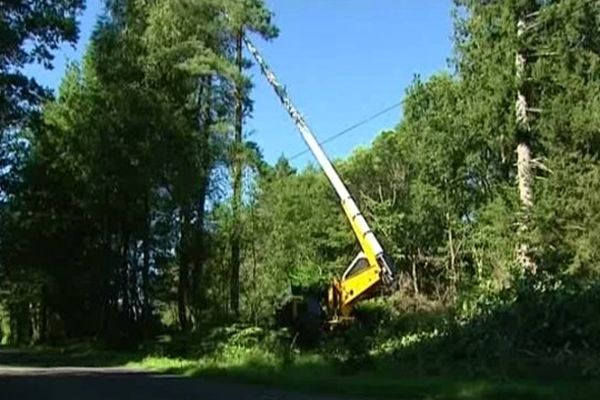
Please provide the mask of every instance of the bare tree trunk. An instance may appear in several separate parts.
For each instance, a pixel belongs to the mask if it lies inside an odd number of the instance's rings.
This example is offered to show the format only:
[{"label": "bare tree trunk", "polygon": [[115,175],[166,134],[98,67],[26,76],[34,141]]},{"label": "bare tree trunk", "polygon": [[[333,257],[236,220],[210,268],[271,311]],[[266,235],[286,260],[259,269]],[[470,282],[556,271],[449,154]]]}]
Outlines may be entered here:
[{"label": "bare tree trunk", "polygon": [[449,213],[447,213],[446,216],[448,223],[448,244],[450,256],[450,279],[452,287],[452,295],[454,296],[457,290],[457,285],[458,279],[456,267],[456,251],[454,245],[454,239],[451,225],[451,221]]},{"label": "bare tree trunk", "polygon": [[191,275],[191,295],[193,306],[193,314],[196,321],[199,321],[199,314],[201,310],[202,297],[201,288],[201,283],[206,255],[205,230],[204,224],[205,218],[205,208],[212,164],[212,157],[210,144],[210,131],[212,123],[212,76],[201,78],[198,94],[198,111],[199,115],[198,120],[198,128],[202,145],[202,156],[201,163],[202,173],[196,211],[196,225],[197,239],[194,245],[195,250],[194,254],[193,267]]},{"label": "bare tree trunk", "polygon": [[126,229],[123,234],[122,249],[122,259],[121,280],[122,310],[122,314],[124,318],[127,323],[129,322],[130,304],[129,287],[129,262],[128,258],[129,242],[129,233]]},{"label": "bare tree trunk", "polygon": [[[251,317],[255,324],[258,325],[258,308],[259,306],[256,301],[258,294],[257,266],[257,259],[255,238],[254,235],[251,240],[252,258],[253,265],[252,270],[253,296],[252,294],[252,313]],[[253,231],[257,231],[255,224],[255,220],[254,209],[252,208],[251,214]]]},{"label": "bare tree trunk", "polygon": [[143,251],[143,262],[141,274],[142,282],[142,317],[144,328],[144,335],[146,332],[147,326],[150,319],[150,303],[149,299],[150,293],[149,271],[150,267],[150,229],[151,219],[148,195],[147,193],[144,200],[145,214],[145,222],[143,244],[142,243]]},{"label": "bare tree trunk", "polygon": [[178,314],[179,322],[181,330],[185,332],[189,330],[188,307],[188,289],[187,281],[188,277],[187,262],[182,262],[184,263],[180,263],[179,269],[178,286]]},{"label": "bare tree trunk", "polygon": [[[530,215],[533,204],[533,176],[530,143],[531,129],[529,120],[527,99],[524,92],[525,73],[526,61],[525,52],[521,49],[517,52],[515,62],[517,86],[516,114],[517,134],[518,143],[516,151],[517,155],[517,181],[522,213],[519,221],[518,228],[519,243],[517,244],[516,255],[517,262],[526,270],[532,273],[536,272],[537,266],[531,254],[531,250],[528,235],[530,231]],[[526,24],[523,19],[519,19],[517,27],[517,33],[519,40],[522,40],[526,30]]]},{"label": "bare tree trunk", "polygon": [[48,293],[46,284],[44,284],[42,288],[42,293],[40,305],[40,311],[39,309],[40,317],[39,315],[40,321],[39,320],[40,327],[39,329],[40,333],[40,340],[44,342],[47,338],[48,328],[48,316],[47,303]]},{"label": "bare tree trunk", "polygon": [[178,316],[181,330],[185,332],[189,330],[189,319],[188,315],[189,309],[189,259],[188,255],[189,249],[188,243],[189,239],[189,211],[186,209],[180,211],[180,218],[181,230],[179,250],[179,265],[178,288]]},{"label": "bare tree trunk", "polygon": [[[99,321],[99,327],[100,335],[107,338],[110,328],[111,330],[111,318],[113,314],[113,303],[119,295],[115,295],[115,286],[113,282],[114,273],[112,268],[108,271],[103,273],[102,276],[101,299]],[[104,255],[111,253],[112,247],[112,239],[109,221],[109,215],[105,213],[102,218],[102,249]],[[104,185],[103,192],[103,206],[105,210],[109,203],[110,204],[107,185]],[[50,326],[54,328],[55,324]],[[52,332],[53,336],[56,333]]]},{"label": "bare tree trunk", "polygon": [[243,138],[242,134],[243,124],[243,84],[241,77],[243,70],[242,48],[243,40],[243,32],[240,28],[236,38],[236,62],[240,76],[235,89],[235,130],[233,158],[232,162],[233,176],[233,197],[232,201],[233,215],[233,224],[231,242],[230,289],[230,310],[234,317],[238,318],[239,312],[240,275],[241,219],[242,181],[242,171],[243,167],[242,152]]},{"label": "bare tree trunk", "polygon": [[417,273],[416,264],[416,260],[413,256],[412,263],[412,271],[411,271],[413,287],[414,294],[416,297],[419,293]]},{"label": "bare tree trunk", "polygon": [[39,320],[39,304],[32,302],[28,304],[29,330],[29,343],[32,344],[38,343],[40,339]]}]

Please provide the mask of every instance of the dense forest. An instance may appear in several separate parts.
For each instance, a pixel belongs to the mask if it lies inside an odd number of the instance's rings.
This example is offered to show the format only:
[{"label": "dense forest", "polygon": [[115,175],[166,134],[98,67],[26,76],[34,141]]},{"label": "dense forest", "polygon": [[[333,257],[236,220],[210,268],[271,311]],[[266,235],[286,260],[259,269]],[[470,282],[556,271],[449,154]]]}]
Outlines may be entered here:
[{"label": "dense forest", "polygon": [[[82,0],[0,2],[0,331],[3,343],[38,343],[90,337],[115,346],[142,342],[161,332],[197,332],[234,323],[271,328],[275,311],[293,285],[323,284],[342,272],[357,252],[357,243],[325,177],[315,165],[297,171],[284,157],[273,166],[265,162],[257,145],[246,138],[245,122],[252,114],[251,60],[243,49],[243,35],[276,41],[279,28],[262,0],[107,0],[81,63],[71,63],[55,96],[20,71],[31,61],[51,66],[53,52],[61,42],[76,42]],[[597,309],[600,304],[600,40],[600,7],[589,0],[455,0],[453,53],[449,72],[415,80],[404,95],[402,119],[372,143],[335,164],[398,268],[400,290],[390,297],[364,303],[364,311],[378,318],[371,333],[382,350],[392,353],[431,339],[452,338],[453,356],[523,350],[527,354],[596,354],[600,349]]]}]

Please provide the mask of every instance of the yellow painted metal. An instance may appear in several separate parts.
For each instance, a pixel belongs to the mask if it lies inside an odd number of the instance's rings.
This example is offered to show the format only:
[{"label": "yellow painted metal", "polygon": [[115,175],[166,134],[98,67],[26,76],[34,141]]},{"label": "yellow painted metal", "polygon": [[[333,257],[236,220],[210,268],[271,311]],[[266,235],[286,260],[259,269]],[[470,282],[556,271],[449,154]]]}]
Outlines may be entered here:
[{"label": "yellow painted metal", "polygon": [[354,302],[371,294],[374,287],[382,281],[387,282],[393,280],[393,272],[386,260],[383,249],[358,208],[346,186],[330,161],[299,111],[288,96],[284,87],[270,69],[262,56],[248,38],[244,38],[245,44],[258,63],[262,72],[296,125],[305,141],[320,165],[339,197],[345,214],[350,223],[354,233],[367,260],[368,265],[365,269],[362,265],[355,270],[345,273],[341,280],[335,280],[330,286],[328,294],[328,306],[332,321],[338,322],[351,319],[350,314]]},{"label": "yellow painted metal", "polygon": [[342,207],[347,218],[350,223],[353,230],[363,252],[367,258],[370,266],[380,269],[376,257],[377,255],[374,250],[366,239],[365,234],[356,223],[355,217],[349,209],[346,203],[342,203]]},{"label": "yellow painted metal", "polygon": [[342,297],[341,308],[351,306],[353,302],[366,293],[374,286],[380,282],[379,267],[370,266],[366,269],[340,282]]},{"label": "yellow painted metal", "polygon": [[328,295],[328,303],[330,310],[334,311],[334,320],[349,318],[353,305],[359,298],[363,297],[381,281],[381,268],[378,263],[374,249],[372,249],[367,240],[365,240],[364,234],[356,224],[350,212],[346,206],[342,204],[343,209],[359,242],[361,248],[368,262],[368,267],[354,274],[351,274],[343,280],[335,280],[330,287]]}]

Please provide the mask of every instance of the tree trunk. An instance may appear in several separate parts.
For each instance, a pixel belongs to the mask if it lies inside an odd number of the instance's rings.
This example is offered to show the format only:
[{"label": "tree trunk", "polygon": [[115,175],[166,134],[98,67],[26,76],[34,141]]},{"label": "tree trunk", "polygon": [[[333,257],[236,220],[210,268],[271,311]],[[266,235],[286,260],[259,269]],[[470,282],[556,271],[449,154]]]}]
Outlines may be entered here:
[{"label": "tree trunk", "polygon": [[121,279],[121,283],[122,315],[125,321],[129,322],[130,303],[129,288],[129,265],[128,261],[129,239],[129,234],[126,230],[123,234],[122,248],[121,251],[122,260]]},{"label": "tree trunk", "polygon": [[524,143],[519,143],[517,147],[517,177],[522,214],[519,221],[518,230],[520,241],[517,246],[517,262],[526,270],[532,273],[536,273],[537,266],[532,257],[529,242],[528,234],[530,230],[530,215],[533,204],[532,185],[532,179],[531,152],[529,146]]},{"label": "tree trunk", "polygon": [[450,272],[450,276],[452,295],[453,297],[457,291],[458,275],[456,267],[456,250],[454,246],[454,238],[451,223],[451,219],[449,213],[446,213],[446,217],[448,224],[448,243],[450,260],[450,266],[449,264]]},{"label": "tree trunk", "polygon": [[416,260],[413,256],[412,263],[412,271],[411,271],[413,287],[414,294],[416,297],[419,293],[418,283],[417,272],[416,264]]},{"label": "tree trunk", "polygon": [[[106,337],[111,327],[112,304],[116,301],[114,291],[115,286],[113,282],[114,273],[112,268],[103,272],[101,276],[102,281],[101,296],[101,314],[99,318],[100,337]],[[111,234],[109,222],[109,216],[106,212],[102,217],[102,244],[103,256],[106,257],[111,253],[112,247]],[[108,209],[109,199],[108,189],[106,185],[104,185],[103,192],[103,209]]]},{"label": "tree trunk", "polygon": [[180,262],[179,270],[178,295],[178,315],[180,327],[182,331],[186,332],[189,330],[188,307],[188,266],[187,262]]},{"label": "tree trunk", "polygon": [[201,282],[203,273],[204,261],[206,256],[205,241],[205,233],[204,228],[206,199],[210,180],[210,175],[212,167],[212,152],[210,140],[210,131],[212,124],[212,76],[201,78],[198,97],[199,116],[198,127],[202,147],[201,158],[201,162],[202,176],[199,189],[198,199],[196,203],[196,225],[197,239],[194,245],[195,248],[191,281],[191,295],[195,320],[198,322],[202,304]]},{"label": "tree trunk", "polygon": [[242,155],[243,137],[242,133],[243,125],[243,83],[241,77],[243,70],[242,48],[243,36],[241,28],[236,37],[236,62],[240,76],[236,85],[235,94],[235,124],[232,167],[233,183],[233,196],[232,200],[233,222],[231,241],[230,280],[230,310],[234,317],[238,318],[239,312],[240,276],[241,218],[242,182],[242,173],[243,165]]},{"label": "tree trunk", "polygon": [[142,244],[143,250],[143,261],[141,274],[142,282],[142,319],[144,327],[144,334],[145,334],[150,317],[149,286],[150,286],[149,279],[150,257],[150,229],[151,220],[149,202],[149,195],[147,193],[144,199],[145,217],[145,222],[143,242]]},{"label": "tree trunk", "polygon": [[29,329],[30,332],[29,337],[29,344],[33,345],[39,342],[40,338],[39,321],[39,305],[33,302],[28,304]]},{"label": "tree trunk", "polygon": [[47,304],[48,292],[47,285],[43,283],[42,289],[42,293],[40,305],[39,315],[40,321],[39,320],[40,341],[46,341],[48,332],[48,315]]},{"label": "tree trunk", "polygon": [[181,233],[180,237],[179,256],[178,296],[178,316],[181,330],[185,332],[189,330],[189,320],[188,316],[189,306],[189,259],[188,255],[189,249],[189,212],[186,207],[180,213]]},{"label": "tree trunk", "polygon": [[[531,254],[531,249],[529,244],[530,220],[531,209],[533,206],[533,189],[532,191],[533,177],[530,143],[531,134],[531,130],[528,112],[528,105],[525,93],[525,74],[526,64],[525,51],[519,48],[516,55],[515,63],[517,86],[516,114],[517,136],[518,145],[516,150],[517,156],[517,182],[521,204],[521,214],[518,225],[518,231],[519,243],[517,244],[516,255],[517,262],[528,272],[535,273],[537,269],[536,264]],[[517,32],[518,38],[521,42],[526,31],[526,24],[523,19],[519,19],[517,26]]]}]

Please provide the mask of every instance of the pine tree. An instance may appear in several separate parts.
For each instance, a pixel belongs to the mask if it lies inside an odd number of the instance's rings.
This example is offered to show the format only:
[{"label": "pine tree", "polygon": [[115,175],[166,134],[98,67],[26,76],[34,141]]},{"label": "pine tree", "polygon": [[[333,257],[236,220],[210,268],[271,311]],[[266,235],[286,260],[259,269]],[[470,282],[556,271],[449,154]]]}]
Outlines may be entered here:
[{"label": "pine tree", "polygon": [[245,0],[240,2],[230,1],[225,3],[225,10],[231,31],[233,54],[238,76],[233,85],[234,110],[233,117],[233,140],[231,156],[232,202],[233,219],[231,241],[230,272],[230,309],[235,318],[239,315],[241,249],[242,221],[241,217],[242,203],[242,176],[245,162],[244,157],[244,143],[243,126],[244,120],[252,110],[249,100],[250,83],[244,76],[244,71],[249,65],[248,61],[243,58],[243,43],[246,32],[255,32],[267,39],[273,39],[277,34],[277,30],[271,21],[271,15],[262,0]]}]

